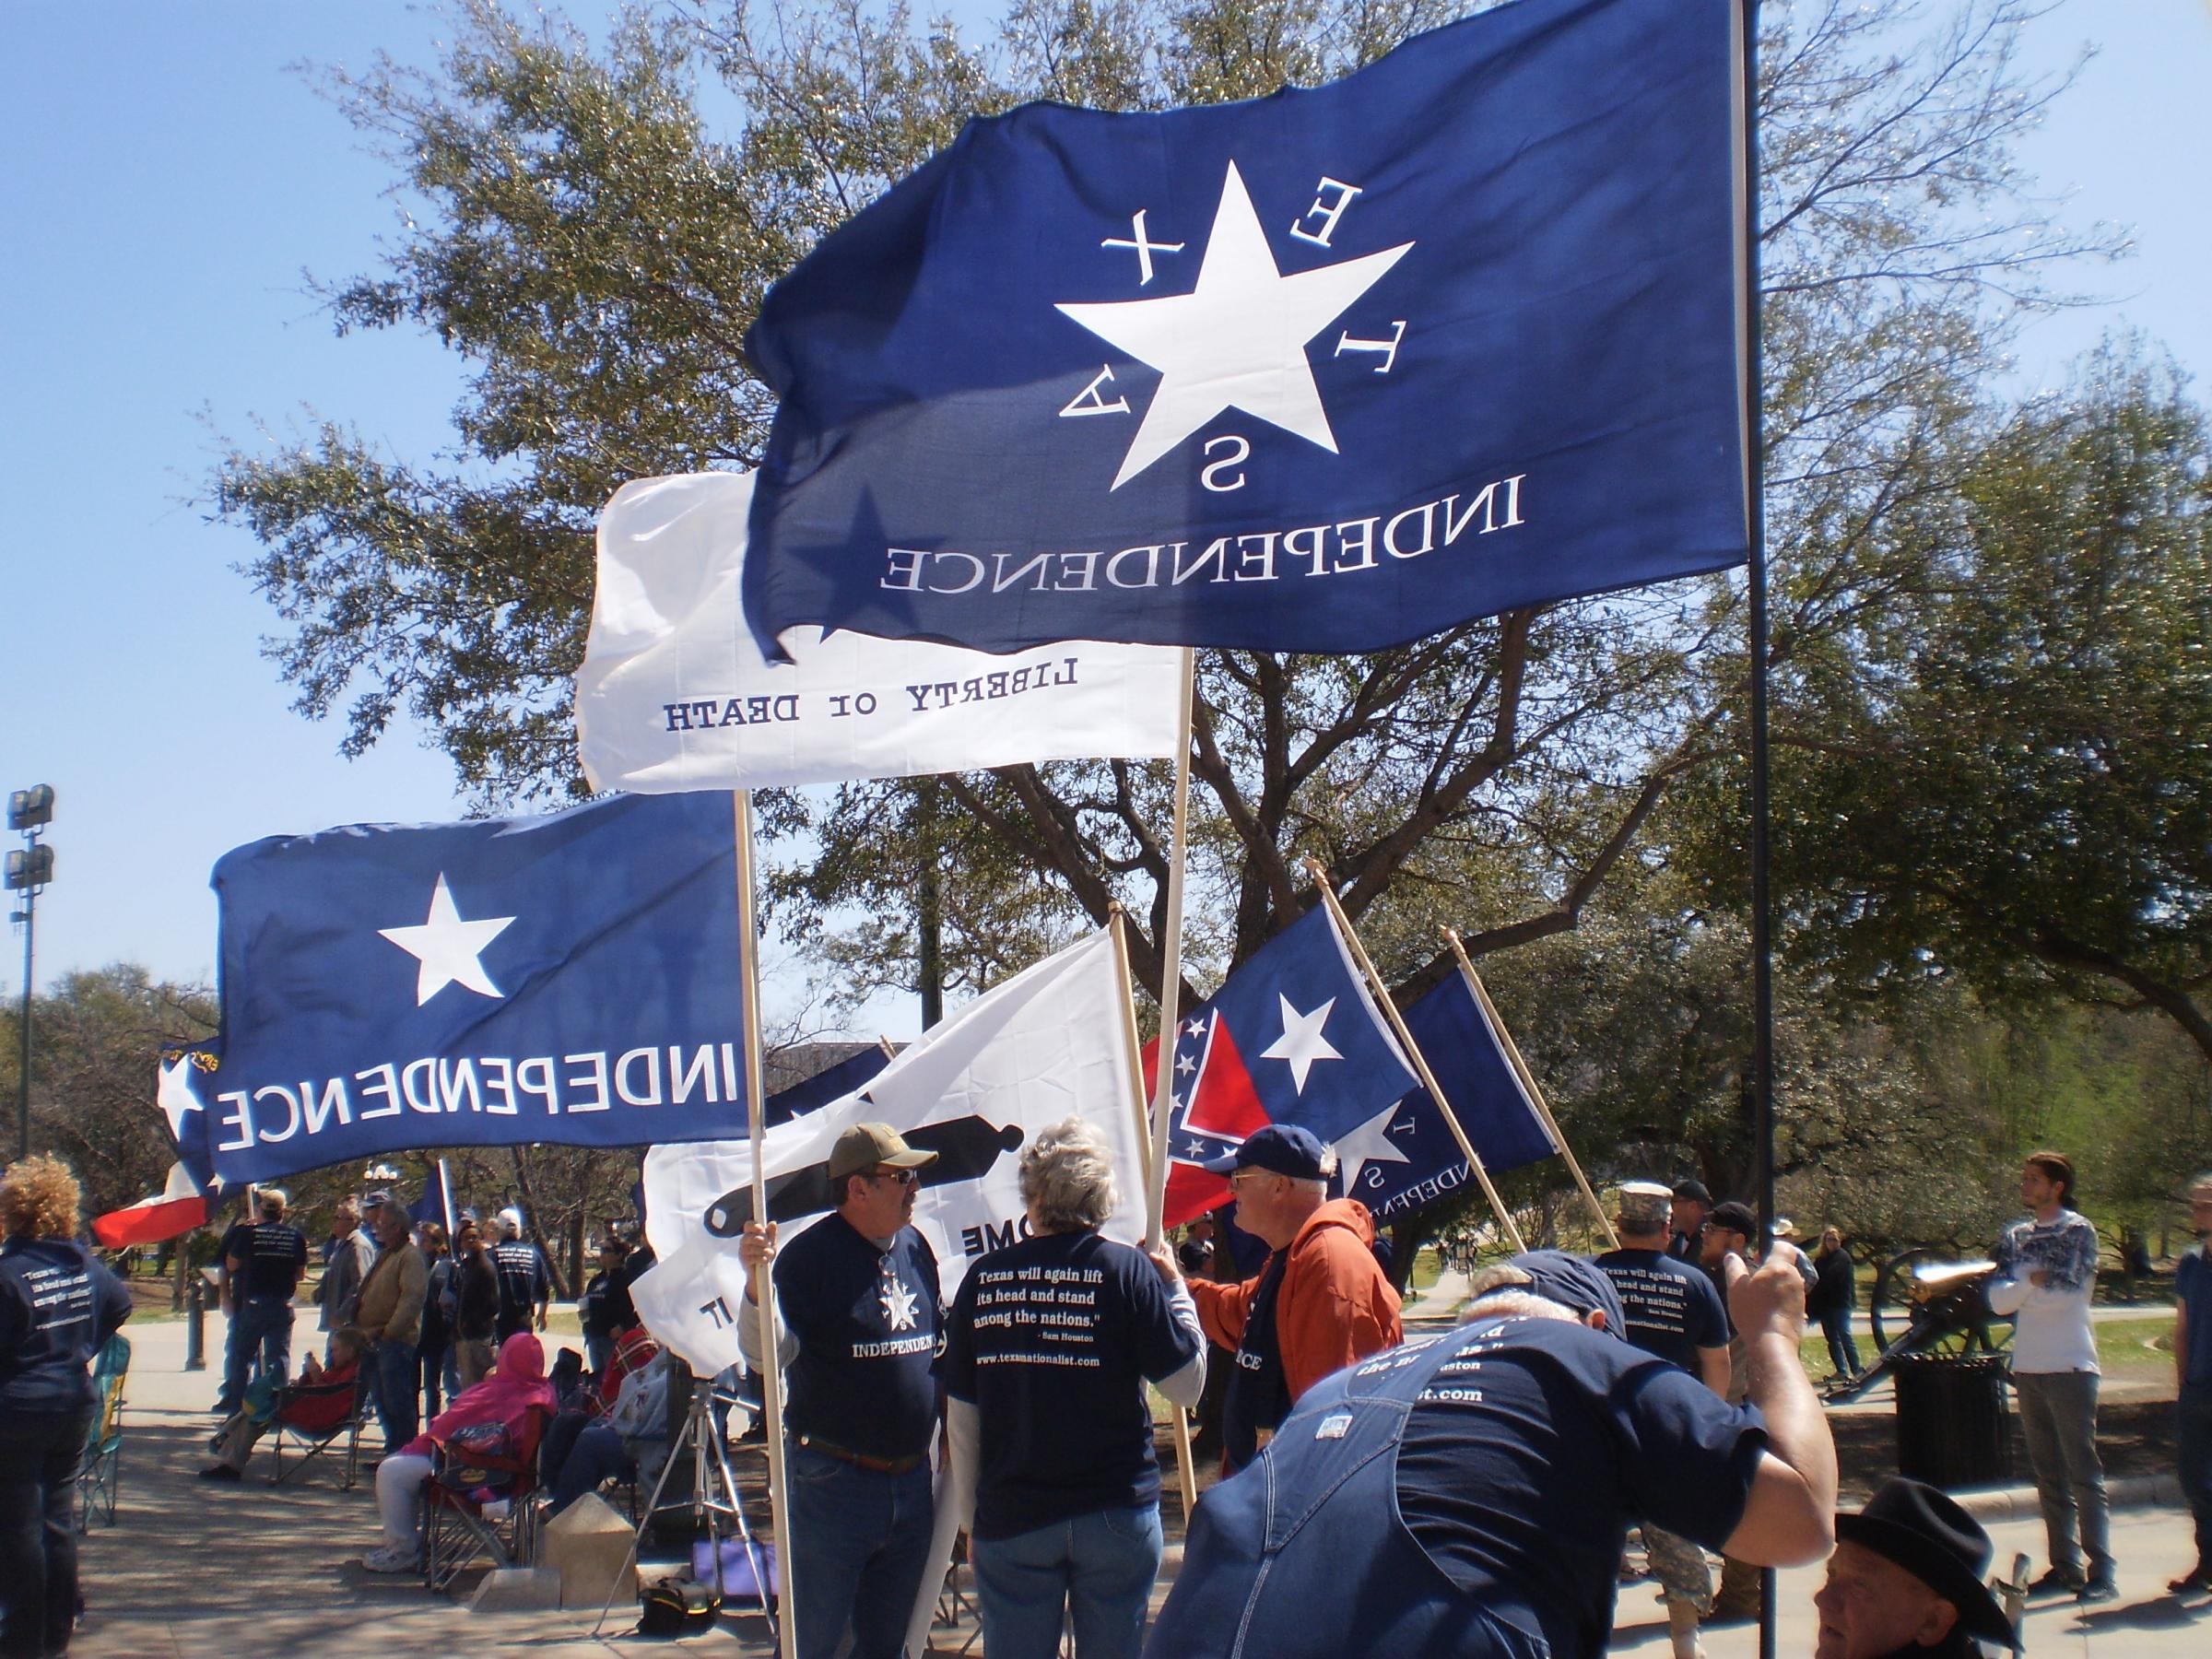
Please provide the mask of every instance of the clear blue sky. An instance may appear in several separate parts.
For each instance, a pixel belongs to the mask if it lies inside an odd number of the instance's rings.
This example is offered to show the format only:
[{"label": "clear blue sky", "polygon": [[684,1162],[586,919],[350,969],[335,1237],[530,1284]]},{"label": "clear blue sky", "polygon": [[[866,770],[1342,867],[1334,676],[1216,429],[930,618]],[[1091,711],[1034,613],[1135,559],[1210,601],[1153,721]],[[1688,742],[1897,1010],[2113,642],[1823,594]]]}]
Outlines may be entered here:
[{"label": "clear blue sky", "polygon": [[[256,838],[369,819],[425,820],[458,815],[448,766],[404,730],[356,763],[336,756],[337,728],[301,720],[256,645],[277,620],[232,569],[255,550],[243,534],[206,524],[195,505],[220,434],[245,441],[328,414],[414,458],[440,446],[460,387],[458,366],[427,340],[394,334],[337,340],[307,289],[302,270],[335,278],[369,268],[395,221],[387,170],[291,65],[302,60],[360,67],[380,47],[404,62],[430,60],[438,14],[392,0],[216,0],[195,5],[91,3],[18,8],[0,75],[0,195],[12,246],[0,266],[6,398],[0,405],[0,464],[15,514],[0,608],[0,791],[44,782],[56,787],[58,879],[40,904],[38,980],[127,959],[171,979],[213,978],[217,916],[206,877],[223,851]],[[2138,256],[2117,268],[2087,274],[2115,303],[2039,325],[2022,355],[2027,382],[2056,382],[2065,360],[2115,324],[2143,328],[2199,375],[2212,365],[2205,274],[2212,265],[2204,169],[2212,146],[2212,8],[2206,0],[2074,0],[2032,27],[2030,55],[2053,66],[2089,39],[2104,50],[2025,152],[2048,187],[2072,192],[2067,220],[2132,225]],[[20,992],[20,930],[0,944],[0,991]]]}]

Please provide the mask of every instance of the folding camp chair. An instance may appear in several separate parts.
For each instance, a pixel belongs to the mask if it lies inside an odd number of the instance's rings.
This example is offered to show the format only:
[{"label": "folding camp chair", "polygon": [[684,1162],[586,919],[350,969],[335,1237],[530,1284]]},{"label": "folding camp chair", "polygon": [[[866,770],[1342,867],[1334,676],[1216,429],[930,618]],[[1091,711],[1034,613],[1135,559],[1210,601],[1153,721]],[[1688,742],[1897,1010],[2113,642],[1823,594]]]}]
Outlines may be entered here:
[{"label": "folding camp chair", "polygon": [[[337,1382],[292,1382],[278,1390],[273,1419],[275,1467],[270,1485],[282,1484],[304,1473],[316,1459],[333,1452],[342,1441],[344,1472],[339,1489],[349,1490],[358,1485],[360,1437],[371,1417],[370,1367],[364,1360],[351,1379]],[[283,1413],[286,1405],[313,1397],[327,1397],[342,1392],[350,1395],[350,1406],[345,1417],[326,1430],[307,1430],[287,1420]],[[288,1445],[295,1454],[288,1468],[286,1454]]]},{"label": "folding camp chair", "polygon": [[532,1410],[517,1441],[503,1452],[478,1446],[458,1451],[438,1448],[435,1467],[423,1488],[423,1571],[426,1586],[437,1594],[448,1591],[458,1575],[481,1557],[496,1568],[526,1565],[534,1559],[536,1535],[539,1445],[550,1419],[547,1413]]},{"label": "folding camp chair", "polygon": [[88,1532],[94,1510],[101,1510],[108,1524],[114,1524],[119,1485],[124,1387],[132,1349],[130,1342],[119,1334],[111,1335],[97,1355],[92,1376],[98,1400],[77,1474],[78,1498],[76,1526],[79,1533]]}]

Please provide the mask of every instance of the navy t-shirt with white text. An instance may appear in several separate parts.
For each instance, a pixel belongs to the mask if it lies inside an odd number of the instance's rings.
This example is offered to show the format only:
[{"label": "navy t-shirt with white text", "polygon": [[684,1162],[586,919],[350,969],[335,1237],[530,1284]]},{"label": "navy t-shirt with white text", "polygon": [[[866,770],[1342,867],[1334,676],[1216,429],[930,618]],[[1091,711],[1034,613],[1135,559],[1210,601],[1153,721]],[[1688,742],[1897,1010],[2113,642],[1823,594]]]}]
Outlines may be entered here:
[{"label": "navy t-shirt with white text", "polygon": [[1631,1347],[1560,1321],[1479,1318],[1468,1324],[1460,1357],[1438,1374],[1408,1419],[1395,1467],[1399,1512],[1413,1536],[1452,1580],[1478,1600],[1501,1594],[1537,1612],[1554,1654],[1602,1654],[1610,1632],[1623,1521],[1644,1520],[1716,1550],[1740,1523],[1768,1436],[1756,1408],[1729,1406],[1701,1382]]},{"label": "navy t-shirt with white text", "polygon": [[782,1246],[774,1258],[773,1277],[783,1322],[798,1339],[798,1353],[788,1371],[790,1430],[871,1457],[896,1460],[926,1453],[937,1418],[935,1371],[945,1326],[936,1259],[927,1241],[910,1225],[882,1249],[833,1212]]},{"label": "navy t-shirt with white text", "polygon": [[987,1254],[972,1265],[956,1299],[947,1337],[946,1382],[949,1394],[977,1406],[982,1444],[973,1535],[984,1540],[1009,1537],[1083,1514],[1150,1505],[1159,1500],[1159,1479],[1145,1382],[1171,1377],[1195,1359],[1199,1344],[1173,1317],[1169,1293],[1153,1264],[1130,1246],[1081,1231],[1032,1238]]},{"label": "navy t-shirt with white text", "polygon": [[241,1266],[236,1289],[242,1297],[291,1299],[307,1259],[306,1241],[300,1230],[283,1221],[265,1221],[235,1227],[225,1241],[225,1260],[241,1260]]},{"label": "navy t-shirt with white text", "polygon": [[88,1364],[132,1310],[129,1290],[102,1265],[75,1241],[17,1236],[0,1246],[0,1416],[12,1412],[69,1412],[95,1403]]},{"label": "navy t-shirt with white text", "polygon": [[1638,1347],[1697,1373],[1697,1348],[1726,1348],[1730,1339],[1730,1323],[1712,1278],[1704,1269],[1655,1250],[1623,1248],[1597,1256],[1594,1263],[1613,1282],[1625,1310],[1628,1339]]}]

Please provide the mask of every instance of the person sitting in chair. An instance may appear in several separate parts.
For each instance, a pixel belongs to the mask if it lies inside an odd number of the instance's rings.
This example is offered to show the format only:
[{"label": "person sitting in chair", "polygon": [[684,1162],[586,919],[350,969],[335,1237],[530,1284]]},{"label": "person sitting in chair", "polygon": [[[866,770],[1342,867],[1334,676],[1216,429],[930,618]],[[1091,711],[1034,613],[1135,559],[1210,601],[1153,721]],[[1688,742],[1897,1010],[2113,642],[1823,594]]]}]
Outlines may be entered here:
[{"label": "person sitting in chair", "polygon": [[309,1435],[324,1436],[342,1426],[353,1413],[359,1357],[358,1343],[341,1332],[331,1338],[331,1364],[326,1367],[309,1354],[298,1384],[287,1385],[274,1378],[259,1379],[248,1386],[241,1408],[226,1420],[213,1439],[218,1461],[199,1472],[202,1479],[239,1482],[260,1437],[277,1422]]},{"label": "person sitting in chair", "polygon": [[384,1542],[362,1559],[371,1571],[396,1573],[418,1571],[422,1551],[419,1496],[434,1471],[433,1452],[464,1429],[497,1424],[520,1446],[533,1432],[533,1417],[550,1420],[558,1406],[546,1376],[544,1349],[536,1335],[525,1331],[511,1335],[501,1346],[494,1372],[459,1394],[428,1430],[381,1463],[376,1474],[376,1492]]}]

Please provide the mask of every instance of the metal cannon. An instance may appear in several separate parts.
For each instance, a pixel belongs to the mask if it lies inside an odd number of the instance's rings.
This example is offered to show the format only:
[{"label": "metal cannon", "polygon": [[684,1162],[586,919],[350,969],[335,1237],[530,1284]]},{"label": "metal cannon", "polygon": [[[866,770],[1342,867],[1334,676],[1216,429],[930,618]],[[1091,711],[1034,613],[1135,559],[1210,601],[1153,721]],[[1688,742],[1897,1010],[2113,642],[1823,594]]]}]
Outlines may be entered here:
[{"label": "metal cannon", "polygon": [[1985,1289],[1995,1270],[1994,1261],[1959,1260],[1938,1247],[1918,1247],[1891,1257],[1877,1272],[1868,1309],[1877,1356],[1855,1379],[1829,1385],[1823,1397],[1835,1403],[1857,1399],[1901,1360],[1940,1359],[1959,1360],[2001,1355],[2009,1347],[2013,1326],[1989,1312]]}]

